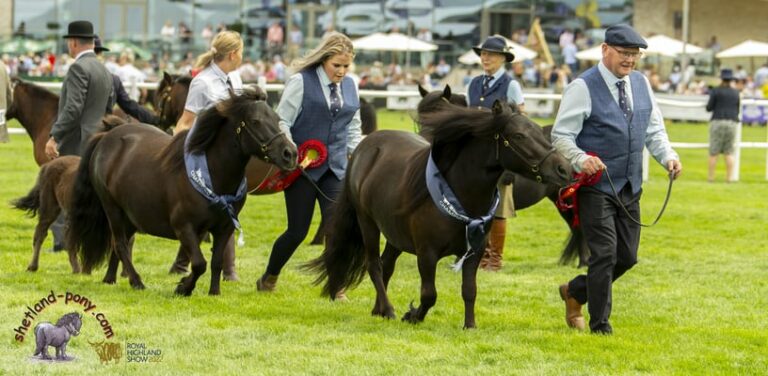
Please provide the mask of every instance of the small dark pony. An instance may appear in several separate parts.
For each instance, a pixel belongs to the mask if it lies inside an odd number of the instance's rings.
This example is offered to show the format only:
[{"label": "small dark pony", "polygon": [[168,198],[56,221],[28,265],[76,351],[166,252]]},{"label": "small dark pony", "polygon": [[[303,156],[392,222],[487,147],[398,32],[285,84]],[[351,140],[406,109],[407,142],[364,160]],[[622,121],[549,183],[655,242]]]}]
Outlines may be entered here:
[{"label": "small dark pony", "polygon": [[161,120],[159,128],[167,132],[169,131],[170,127],[175,126],[180,117],[182,116],[192,78],[190,75],[174,75],[164,72],[163,78],[159,83],[153,99],[152,103]]},{"label": "small dark pony", "polygon": [[[536,204],[546,197],[556,206],[561,187],[557,184],[549,183],[540,183],[521,174],[509,172],[511,176],[513,197],[515,210],[523,210]],[[571,226],[574,214],[570,211],[563,211],[557,210],[569,227],[570,233],[564,247],[560,261],[563,264],[568,264],[575,258],[579,258],[579,266],[585,265],[589,254],[589,250],[581,228]],[[466,106],[466,96],[452,93],[450,87],[446,85],[443,91],[435,91],[429,92],[420,86],[419,90],[422,98],[417,109],[419,114],[441,111],[451,104]],[[551,143],[552,124],[541,128],[547,141]]]},{"label": "small dark pony", "polygon": [[[154,105],[162,120],[162,129],[166,130],[177,123],[183,112],[192,77],[187,75],[174,75],[164,72],[163,78],[160,82],[154,98]],[[261,187],[262,183],[278,171],[275,165],[265,162],[253,157],[246,167],[246,172],[249,194],[256,195],[274,194],[280,192]],[[368,135],[378,130],[376,110],[372,103],[360,97],[361,130],[363,135]],[[325,233],[323,223],[321,223],[310,244],[322,244]],[[172,267],[171,271],[180,273],[185,270]]]},{"label": "small dark pony", "polygon": [[[431,199],[427,190],[425,171],[430,154],[469,217],[476,218],[487,214],[491,208],[498,180],[504,170],[516,171],[527,176],[562,185],[569,183],[571,172],[569,164],[557,154],[536,125],[518,111],[516,106],[496,101],[491,110],[469,108],[452,105],[440,111],[420,115],[420,124],[431,144],[419,135],[400,131],[379,131],[365,138],[351,157],[325,249],[320,257],[307,264],[306,268],[319,274],[316,283],[324,282],[323,294],[333,299],[339,291],[353,287],[361,281],[367,271],[376,290],[376,299],[372,314],[394,319],[394,309],[387,296],[387,285],[394,271],[395,261],[403,251],[415,253],[421,277],[421,298],[419,308],[411,307],[402,319],[414,323],[423,321],[428,311],[436,303],[435,275],[438,261],[444,257],[467,256],[462,267],[462,295],[465,307],[464,328],[475,328],[474,306],[476,295],[476,275],[482,249],[468,251],[464,223],[442,213]],[[384,253],[380,255],[379,240],[381,233],[387,238]]]},{"label": "small dark pony", "polygon": [[[220,294],[220,281],[224,247],[235,230],[232,218],[222,205],[209,202],[191,185],[184,166],[183,149],[188,132],[181,132],[173,138],[157,129],[137,124],[126,124],[109,132],[97,134],[89,142],[80,164],[74,190],[73,207],[68,218],[67,246],[80,252],[84,270],[88,271],[103,262],[108,254],[117,255],[110,260],[105,282],[114,282],[119,258],[133,288],[144,289],[143,284],[130,259],[130,240],[137,231],[180,241],[182,247],[192,258],[192,274],[182,278],[176,289],[177,294],[190,296],[198,279],[206,271],[206,262],[200,248],[201,239],[210,231],[213,239],[210,295]],[[189,143],[189,150],[194,153],[205,153],[210,173],[213,191],[220,195],[234,195],[245,175],[245,167],[252,156],[269,161],[286,170],[295,168],[297,149],[278,128],[278,115],[265,103],[265,94],[256,88],[244,90],[242,95],[225,100],[201,113]],[[233,215],[237,215],[245,202],[244,198],[232,203]]]},{"label": "small dark pony", "polygon": [[26,130],[33,143],[33,152],[36,163],[40,166],[51,160],[45,153],[45,145],[50,137],[51,129],[57,116],[59,96],[44,88],[21,80],[17,78],[12,78],[11,83],[13,99],[6,115],[7,120],[16,119]]},{"label": "small dark pony", "polygon": [[[46,163],[41,166],[35,185],[26,196],[18,198],[11,203],[16,209],[25,210],[31,217],[38,216],[38,222],[35,229],[33,240],[33,257],[26,270],[33,272],[38,270],[40,251],[43,243],[47,236],[48,230],[61,212],[68,213],[71,209],[72,190],[80,161],[80,156],[62,156]],[[107,115],[102,121],[106,131],[124,123],[124,120],[117,116]],[[76,251],[67,249],[69,260],[73,272],[78,274],[81,270]]]}]

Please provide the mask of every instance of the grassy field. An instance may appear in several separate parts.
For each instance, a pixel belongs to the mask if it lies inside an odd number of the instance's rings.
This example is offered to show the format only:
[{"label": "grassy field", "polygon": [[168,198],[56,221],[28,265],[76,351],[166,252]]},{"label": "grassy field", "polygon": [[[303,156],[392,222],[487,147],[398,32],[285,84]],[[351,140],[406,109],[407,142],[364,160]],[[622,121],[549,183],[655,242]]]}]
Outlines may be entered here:
[{"label": "grassy field", "polygon": [[[497,273],[479,272],[476,330],[462,331],[463,305],[460,295],[460,276],[448,270],[449,259],[441,262],[437,277],[438,301],[423,324],[416,325],[370,317],[375,292],[367,279],[349,294],[350,302],[335,304],[319,296],[319,289],[296,266],[321,252],[318,246],[301,245],[282,274],[275,294],[257,294],[254,284],[265,268],[272,242],[286,227],[282,195],[251,197],[240,217],[246,232],[246,247],[238,249],[237,263],[242,282],[222,284],[222,296],[208,297],[209,272],[202,277],[192,297],[179,299],[172,292],[179,277],[166,274],[178,247],[174,241],[139,235],[134,247],[134,261],[148,289],[134,292],[123,278],[115,285],[100,284],[103,268],[92,275],[71,275],[65,254],[42,253],[39,272],[26,273],[35,222],[6,203],[31,189],[37,172],[31,153],[31,143],[25,135],[14,135],[10,144],[0,144],[0,202],[0,285],[0,375],[65,374],[227,374],[252,375],[335,374],[363,375],[372,374],[678,374],[766,374],[768,370],[768,243],[768,184],[765,180],[766,151],[743,150],[741,183],[706,183],[706,150],[680,150],[685,174],[675,183],[669,208],[658,226],[643,231],[638,265],[615,285],[612,323],[616,334],[606,337],[573,332],[564,325],[564,308],[555,288],[581,271],[556,263],[568,229],[548,201],[521,212],[510,222],[503,270]],[[34,335],[30,332],[21,343],[13,338],[27,310],[52,292],[60,296],[31,322],[54,321],[66,312],[84,312],[84,307],[65,300],[67,292],[88,298],[97,308],[84,313],[82,333],[71,341],[67,351],[77,360],[63,363],[42,363],[33,359]],[[390,287],[391,299],[400,317],[413,299],[418,303],[419,279],[413,255],[402,256]],[[643,218],[648,222],[661,205],[666,186],[663,171],[654,162],[643,198]],[[98,312],[115,334],[107,342],[119,343],[123,350],[119,364],[102,365],[90,344],[106,340],[101,323],[90,314]],[[705,142],[706,125],[670,124],[669,132],[673,141]],[[378,120],[383,128],[413,129],[408,114],[382,111]],[[153,362],[128,362],[124,349],[142,350],[158,355]],[[745,141],[765,141],[765,128],[745,128]]]}]

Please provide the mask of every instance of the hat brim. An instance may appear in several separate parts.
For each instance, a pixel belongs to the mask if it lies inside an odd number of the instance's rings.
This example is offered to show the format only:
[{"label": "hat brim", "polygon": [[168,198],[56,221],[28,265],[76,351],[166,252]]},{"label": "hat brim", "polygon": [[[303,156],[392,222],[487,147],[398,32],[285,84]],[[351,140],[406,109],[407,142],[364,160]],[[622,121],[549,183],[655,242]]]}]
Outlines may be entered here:
[{"label": "hat brim", "polygon": [[75,38],[94,38],[97,36],[94,34],[68,34],[61,37],[64,39]]},{"label": "hat brim", "polygon": [[480,47],[473,47],[473,51],[477,54],[476,55],[480,56],[482,51],[487,51],[489,52],[501,54],[505,56],[506,60],[506,62],[513,62],[515,55],[509,52],[498,51],[500,50],[485,49]]},{"label": "hat brim", "polygon": [[105,47],[95,47],[94,50],[97,53],[104,52],[108,52],[111,50]]}]

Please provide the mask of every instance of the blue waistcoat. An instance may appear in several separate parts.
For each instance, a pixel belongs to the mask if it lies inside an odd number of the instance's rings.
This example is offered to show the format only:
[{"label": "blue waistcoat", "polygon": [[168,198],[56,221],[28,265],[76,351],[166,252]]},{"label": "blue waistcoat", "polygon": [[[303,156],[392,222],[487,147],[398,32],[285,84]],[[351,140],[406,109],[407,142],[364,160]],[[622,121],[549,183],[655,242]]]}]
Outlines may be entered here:
[{"label": "blue waistcoat", "polygon": [[[604,162],[618,193],[628,182],[631,186],[632,192],[636,194],[640,191],[642,180],[642,156],[647,128],[649,124],[652,108],[651,98],[642,74],[635,71],[631,72],[629,77],[632,90],[632,106],[633,114],[629,122],[624,116],[617,102],[613,97],[596,66],[584,72],[580,77],[586,82],[591,97],[591,114],[583,123],[583,129],[576,139],[577,146],[587,152],[593,152]],[[605,174],[593,188],[605,193],[613,194]]]},{"label": "blue waistcoat", "polygon": [[320,166],[306,171],[313,180],[317,181],[329,168],[340,180],[344,178],[347,162],[347,137],[349,124],[360,105],[356,93],[354,81],[349,77],[344,77],[340,84],[343,101],[343,106],[334,118],[331,113],[315,69],[302,70],[303,86],[302,108],[295,122],[291,128],[291,135],[297,146],[310,139],[317,139],[327,146],[328,154],[328,159]]},{"label": "blue waistcoat", "polygon": [[512,79],[509,75],[505,73],[499,78],[494,80],[489,88],[485,93],[482,89],[485,74],[474,78],[469,85],[468,93],[469,107],[481,107],[490,108],[497,99],[501,100],[503,102],[507,102],[507,93],[509,85]]}]

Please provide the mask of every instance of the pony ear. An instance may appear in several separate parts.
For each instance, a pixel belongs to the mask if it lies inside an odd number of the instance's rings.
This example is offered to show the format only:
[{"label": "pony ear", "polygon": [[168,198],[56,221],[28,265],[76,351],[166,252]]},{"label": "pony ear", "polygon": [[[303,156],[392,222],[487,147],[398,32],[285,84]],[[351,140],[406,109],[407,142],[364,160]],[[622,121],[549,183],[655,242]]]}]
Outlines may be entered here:
[{"label": "pony ear", "polygon": [[513,112],[516,113],[520,113],[519,107],[517,103],[515,101],[511,101],[513,102],[510,102],[510,106]]},{"label": "pony ear", "polygon": [[492,106],[492,111],[494,115],[498,115],[503,112],[504,106],[503,108],[503,103],[501,100],[497,99],[498,100],[495,100]]},{"label": "pony ear", "polygon": [[443,92],[443,98],[450,100],[450,99],[452,95],[450,86],[446,84],[446,85]]},{"label": "pony ear", "polygon": [[418,85],[419,92],[422,98],[426,97],[426,96],[429,92],[420,85]]},{"label": "pony ear", "polygon": [[167,85],[171,85],[173,83],[173,79],[171,75],[167,72],[164,71],[163,74],[163,80]]}]

